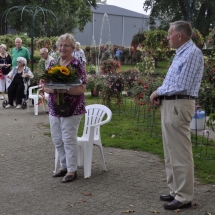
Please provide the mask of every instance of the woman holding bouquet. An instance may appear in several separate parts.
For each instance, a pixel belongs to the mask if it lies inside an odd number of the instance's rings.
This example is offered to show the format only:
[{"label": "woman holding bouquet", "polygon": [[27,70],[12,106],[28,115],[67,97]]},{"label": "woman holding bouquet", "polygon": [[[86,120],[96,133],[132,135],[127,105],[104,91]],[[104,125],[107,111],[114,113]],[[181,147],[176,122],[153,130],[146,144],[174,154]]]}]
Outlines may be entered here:
[{"label": "woman holding bouquet", "polygon": [[[82,84],[71,88],[63,89],[53,89],[46,87],[44,89],[46,93],[49,93],[49,99],[48,103],[49,107],[49,113],[50,127],[52,139],[55,146],[57,150],[60,160],[60,167],[59,171],[54,174],[53,177],[63,177],[62,183],[72,182],[77,176],[77,134],[79,125],[82,115],[86,113],[85,106],[85,99],[84,94],[86,87],[86,73],[84,68],[80,61],[72,57],[72,53],[75,47],[75,40],[72,34],[66,33],[59,37],[56,43],[60,56],[60,59],[52,60],[49,66],[48,73],[53,73],[55,70],[60,68],[60,72],[65,74],[70,73],[75,71],[78,78],[81,80]],[[59,96],[64,101],[59,104]],[[65,112],[59,111],[59,106],[61,110],[65,108]]]}]

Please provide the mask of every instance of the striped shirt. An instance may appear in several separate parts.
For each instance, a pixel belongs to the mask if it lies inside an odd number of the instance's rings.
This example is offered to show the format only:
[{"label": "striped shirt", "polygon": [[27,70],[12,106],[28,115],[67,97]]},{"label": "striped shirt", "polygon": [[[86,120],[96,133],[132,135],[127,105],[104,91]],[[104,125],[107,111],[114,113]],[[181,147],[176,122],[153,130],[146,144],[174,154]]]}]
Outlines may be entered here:
[{"label": "striped shirt", "polygon": [[196,46],[192,41],[193,40],[190,40],[187,42],[178,49],[177,48],[176,54],[168,71],[162,86],[157,89],[157,92],[159,96],[164,95],[168,96],[175,95],[188,95],[196,97],[198,97],[198,93],[200,86],[204,68],[204,63],[202,51],[198,48]]}]

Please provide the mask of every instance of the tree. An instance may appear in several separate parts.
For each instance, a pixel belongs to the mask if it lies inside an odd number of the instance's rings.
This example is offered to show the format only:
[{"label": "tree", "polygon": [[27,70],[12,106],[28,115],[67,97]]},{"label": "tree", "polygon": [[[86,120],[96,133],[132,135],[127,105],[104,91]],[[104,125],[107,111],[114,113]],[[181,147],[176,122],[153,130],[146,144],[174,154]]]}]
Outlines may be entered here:
[{"label": "tree", "polygon": [[[143,6],[145,11],[151,10],[151,17],[156,17],[163,21],[161,21],[161,27],[166,30],[169,26],[169,22],[171,22],[179,20],[189,20],[188,11],[189,8],[188,5],[189,0],[146,0],[145,1]],[[194,28],[198,29],[204,37],[208,35],[210,27],[214,27],[215,25],[215,1],[213,0],[193,0],[193,2],[195,2],[194,6],[193,11],[191,11],[193,15],[193,20],[192,24]]]},{"label": "tree", "polygon": [[[35,36],[42,36],[44,35],[49,36],[53,36],[62,34],[66,32],[72,32],[76,29],[83,31],[84,27],[87,22],[91,21],[92,16],[91,7],[97,8],[96,1],[97,0],[38,0],[0,0],[1,26],[4,21],[6,16],[2,17],[6,10],[15,6],[25,5],[32,6],[37,6],[45,8],[51,10],[56,16],[58,20],[58,26],[53,17],[46,13],[43,15],[40,11],[37,15],[35,19]],[[22,21],[20,20],[21,16],[21,11],[17,11],[13,10],[8,14],[7,21],[8,26],[20,32],[24,32],[30,34],[31,25],[32,23],[31,17],[25,10],[23,13],[23,17]],[[2,27],[1,33],[6,34],[5,30]],[[43,20],[45,16],[45,21]]]}]

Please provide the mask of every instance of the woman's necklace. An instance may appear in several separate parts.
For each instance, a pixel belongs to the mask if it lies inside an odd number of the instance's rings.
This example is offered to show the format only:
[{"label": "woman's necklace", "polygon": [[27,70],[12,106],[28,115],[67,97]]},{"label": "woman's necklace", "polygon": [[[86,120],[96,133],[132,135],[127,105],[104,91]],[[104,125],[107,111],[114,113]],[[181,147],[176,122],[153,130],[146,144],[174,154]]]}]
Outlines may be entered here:
[{"label": "woman's necklace", "polygon": [[72,56],[70,59],[65,59],[65,60],[61,58],[60,61],[60,65],[62,66],[66,66],[70,63],[73,58]]}]

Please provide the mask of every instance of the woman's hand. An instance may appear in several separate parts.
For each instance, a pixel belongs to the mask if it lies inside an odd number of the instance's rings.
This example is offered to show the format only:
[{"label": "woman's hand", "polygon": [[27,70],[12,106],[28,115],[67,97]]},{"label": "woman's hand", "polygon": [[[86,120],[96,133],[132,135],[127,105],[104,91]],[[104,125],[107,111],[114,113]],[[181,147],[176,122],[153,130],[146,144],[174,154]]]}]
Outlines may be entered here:
[{"label": "woman's hand", "polygon": [[29,75],[27,74],[23,74],[22,77],[25,78],[29,77]]},{"label": "woman's hand", "polygon": [[9,79],[13,79],[12,78],[11,74],[10,76],[8,76]]}]

